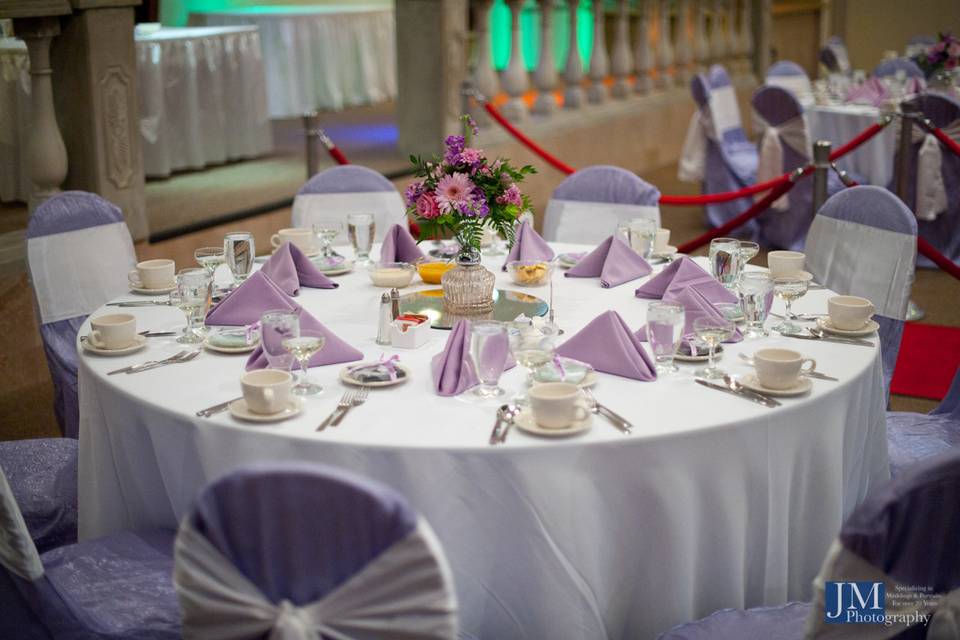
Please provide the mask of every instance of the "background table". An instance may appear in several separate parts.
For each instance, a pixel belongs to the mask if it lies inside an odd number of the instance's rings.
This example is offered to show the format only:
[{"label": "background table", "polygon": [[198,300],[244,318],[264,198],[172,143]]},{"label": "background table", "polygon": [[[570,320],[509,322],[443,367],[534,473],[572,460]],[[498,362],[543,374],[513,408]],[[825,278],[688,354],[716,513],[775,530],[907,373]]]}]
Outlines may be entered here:
[{"label": "background table", "polygon": [[300,6],[240,7],[232,11],[191,12],[191,24],[222,25],[256,24],[260,31],[267,73],[269,112],[272,118],[298,117],[310,110],[339,110],[347,107],[379,103],[393,99],[397,93],[394,12],[393,7],[348,5]]},{"label": "background table", "polygon": [[[852,105],[815,105],[807,107],[805,113],[812,141],[823,139],[831,141],[833,150],[851,140],[869,126],[879,121],[880,109],[870,106]],[[870,184],[887,188],[893,178],[897,127],[892,124],[886,127],[871,140],[843,158],[837,163],[841,168],[863,177]]]},{"label": "background table", "polygon": [[[311,369],[311,375],[328,388],[322,397],[306,399],[303,415],[278,424],[250,425],[223,414],[210,419],[196,418],[195,411],[236,396],[246,357],[204,353],[192,362],[135,375],[105,376],[108,370],[174,353],[181,348],[171,339],[150,339],[146,351],[119,358],[82,357],[80,368],[80,523],[82,539],[127,528],[176,525],[199,490],[209,481],[243,464],[259,460],[306,460],[347,468],[389,484],[407,496],[436,530],[453,566],[464,630],[484,638],[650,638],[674,624],[720,609],[810,598],[812,581],[845,515],[888,473],[885,418],[879,349],[773,337],[726,346],[722,365],[741,375],[749,370],[735,355],[772,345],[792,347],[817,360],[819,368],[842,381],[813,381],[812,393],[773,410],[693,384],[693,365],[681,365],[684,374],[644,383],[601,373],[595,395],[636,424],[628,437],[595,415],[592,431],[572,439],[540,440],[514,428],[505,446],[487,446],[495,408],[467,397],[441,398],[434,393],[428,365],[450,333],[435,330],[427,346],[410,351],[380,347],[374,343],[380,294],[363,272],[340,277],[337,290],[304,289],[297,301],[371,360],[396,352],[412,371],[412,379],[400,388],[377,390],[338,427],[314,432],[345,389],[336,381],[341,365]],[[596,279],[568,279],[556,276],[556,318],[570,336],[606,308],[616,309],[634,330],[644,323],[647,303],[632,294],[641,281],[603,290]],[[172,307],[133,308],[141,329],[182,328],[183,315]],[[794,305],[797,312],[825,312],[828,291],[813,291]],[[497,257],[486,262],[497,273],[497,287],[512,289]],[[504,374],[502,385],[513,391],[522,384],[519,367]],[[524,289],[543,298],[546,287]]]}]

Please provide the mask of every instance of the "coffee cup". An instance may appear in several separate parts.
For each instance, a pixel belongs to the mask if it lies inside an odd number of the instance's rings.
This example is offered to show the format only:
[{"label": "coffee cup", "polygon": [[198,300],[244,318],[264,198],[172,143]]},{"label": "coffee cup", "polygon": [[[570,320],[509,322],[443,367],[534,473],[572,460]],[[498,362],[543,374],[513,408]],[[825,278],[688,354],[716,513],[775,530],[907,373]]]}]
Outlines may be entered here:
[{"label": "coffee cup", "polygon": [[133,315],[123,313],[101,315],[90,320],[91,330],[87,337],[89,344],[99,349],[112,350],[124,349],[135,344],[137,336],[136,327],[136,319]]},{"label": "coffee cup", "polygon": [[161,289],[174,287],[175,261],[170,259],[153,259],[140,262],[136,265],[136,269],[129,271],[128,280],[133,287],[144,289]]},{"label": "coffee cup", "polygon": [[541,427],[547,429],[561,429],[568,428],[575,422],[584,420],[588,415],[588,410],[580,401],[582,392],[578,386],[570,383],[557,382],[534,385],[528,392],[529,401],[534,420]]},{"label": "coffee cup", "polygon": [[271,369],[249,371],[241,376],[241,384],[243,397],[249,410],[254,413],[261,414],[274,414],[283,410],[288,404],[293,384],[293,375],[286,371]]},{"label": "coffee cup", "polygon": [[831,323],[835,328],[842,330],[858,330],[865,326],[875,311],[875,307],[868,299],[856,296],[840,295],[828,298],[828,312]]},{"label": "coffee cup", "polygon": [[[803,357],[801,353],[789,349],[771,348],[757,350],[753,356],[757,378],[765,388],[780,390],[792,388],[798,383],[800,374],[814,371],[816,366],[815,360]],[[809,363],[809,367],[804,368],[805,363]]]},{"label": "coffee cup", "polygon": [[669,229],[662,228],[658,228],[656,234],[654,248],[654,253],[661,253],[665,251],[669,245],[669,241],[671,233]]},{"label": "coffee cup", "polygon": [[805,263],[805,254],[801,252],[791,251],[773,251],[768,253],[767,261],[770,272],[773,277],[803,272]]},{"label": "coffee cup", "polygon": [[280,230],[271,237],[271,245],[276,249],[286,242],[290,242],[306,253],[312,253],[314,250],[314,244],[315,236],[312,229],[302,228],[286,228]]}]

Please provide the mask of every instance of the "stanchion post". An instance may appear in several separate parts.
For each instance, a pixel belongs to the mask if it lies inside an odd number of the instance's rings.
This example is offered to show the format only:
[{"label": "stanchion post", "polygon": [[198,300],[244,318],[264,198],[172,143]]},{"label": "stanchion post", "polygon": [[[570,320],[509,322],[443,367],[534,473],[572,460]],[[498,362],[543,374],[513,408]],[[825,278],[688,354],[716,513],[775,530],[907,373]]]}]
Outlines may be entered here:
[{"label": "stanchion post", "polygon": [[918,118],[921,113],[918,107],[911,102],[905,101],[900,104],[901,114],[900,120],[901,124],[896,166],[896,193],[899,198],[906,203],[909,181],[909,170],[911,158],[912,136],[912,129],[914,125],[914,120]]},{"label": "stanchion post", "polygon": [[302,117],[304,129],[305,141],[306,177],[308,181],[318,172],[319,164],[318,143],[321,137],[321,132],[318,126],[318,113],[315,111],[305,113]]},{"label": "stanchion post", "polygon": [[813,200],[812,198],[813,215],[815,216],[827,198],[827,193],[828,173],[830,169],[830,162],[829,158],[831,151],[831,145],[830,141],[824,140],[818,140],[814,143],[813,152],[813,162],[814,166],[813,185]]}]

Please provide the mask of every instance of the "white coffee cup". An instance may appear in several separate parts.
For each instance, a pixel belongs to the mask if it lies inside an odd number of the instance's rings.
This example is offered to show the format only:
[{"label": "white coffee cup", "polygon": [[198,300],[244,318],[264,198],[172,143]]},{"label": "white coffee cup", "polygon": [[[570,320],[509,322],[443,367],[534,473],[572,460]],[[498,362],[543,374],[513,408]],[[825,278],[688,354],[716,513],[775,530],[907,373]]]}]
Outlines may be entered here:
[{"label": "white coffee cup", "polygon": [[768,253],[767,261],[771,275],[775,277],[800,272],[804,270],[805,260],[805,254],[801,252],[791,251],[773,251]]},{"label": "white coffee cup", "polygon": [[248,409],[253,413],[262,414],[273,414],[283,410],[288,404],[294,379],[292,374],[286,371],[271,369],[249,371],[241,376],[242,393]]},{"label": "white coffee cup", "polygon": [[140,262],[136,265],[136,269],[129,272],[128,279],[131,285],[136,288],[149,289],[160,289],[174,287],[175,262],[171,259],[153,259]]},{"label": "white coffee cup", "polygon": [[286,242],[290,242],[306,253],[310,253],[314,251],[315,235],[311,229],[305,228],[286,228],[280,230],[271,237],[271,245],[276,249]]},{"label": "white coffee cup", "polygon": [[665,228],[658,228],[656,233],[654,249],[654,253],[660,253],[666,250],[669,245],[670,234],[671,234],[670,230]]},{"label": "white coffee cup", "polygon": [[136,341],[137,336],[136,327],[136,319],[133,315],[125,313],[103,315],[90,319],[91,330],[87,337],[88,342],[93,346],[99,349],[114,350],[124,349],[133,345]]},{"label": "white coffee cup", "polygon": [[570,427],[574,422],[586,419],[588,412],[587,408],[579,402],[581,398],[581,391],[578,386],[570,383],[557,382],[534,385],[528,392],[529,400],[534,419],[539,426],[548,429],[562,429]]},{"label": "white coffee cup", "polygon": [[[788,389],[795,386],[798,382],[800,374],[814,371],[816,366],[815,360],[803,357],[801,353],[790,349],[774,348],[757,350],[753,356],[757,377],[763,386],[772,389]],[[809,368],[803,368],[805,363],[809,363]]]},{"label": "white coffee cup", "polygon": [[839,295],[828,298],[828,312],[831,323],[835,328],[843,330],[857,330],[863,328],[871,318],[875,310],[875,306],[868,299],[856,296]]}]

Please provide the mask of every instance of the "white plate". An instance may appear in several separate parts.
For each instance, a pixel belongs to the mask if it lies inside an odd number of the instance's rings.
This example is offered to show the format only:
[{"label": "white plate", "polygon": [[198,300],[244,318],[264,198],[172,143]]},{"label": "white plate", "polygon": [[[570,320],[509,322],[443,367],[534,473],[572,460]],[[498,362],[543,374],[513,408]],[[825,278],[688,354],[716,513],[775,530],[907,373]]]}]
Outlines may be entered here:
[{"label": "white plate", "polygon": [[[587,417],[583,420],[573,422],[569,427],[561,429],[551,429],[542,427],[537,424],[530,409],[526,408],[514,418],[514,423],[516,427],[530,434],[548,437],[566,437],[583,433],[591,428],[591,421],[592,415],[588,410]],[[586,404],[579,405],[586,408]]]},{"label": "white plate", "polygon": [[311,260],[320,272],[327,276],[335,276],[345,274],[351,272],[354,268],[354,262],[351,260],[344,260],[338,267],[332,268],[324,268],[315,260]]},{"label": "white plate", "polygon": [[245,400],[241,398],[232,402],[228,406],[229,412],[237,419],[253,422],[274,422],[284,420],[297,415],[302,412],[302,403],[297,398],[291,398],[284,409],[274,414],[260,414],[250,411]]},{"label": "white plate", "polygon": [[204,340],[203,346],[207,349],[211,351],[227,354],[239,354],[252,352],[254,350],[259,346],[259,340],[253,344],[249,345],[233,347],[228,347],[216,345],[211,343],[208,338]]},{"label": "white plate", "polygon": [[828,333],[840,336],[857,337],[872,335],[879,329],[879,324],[871,318],[863,328],[856,330],[845,330],[834,327],[829,318],[819,318],[815,321],[819,327]]},{"label": "white plate", "polygon": [[130,290],[135,293],[145,295],[161,295],[170,293],[176,289],[175,283],[162,288],[143,288],[131,286]]},{"label": "white plate", "polygon": [[812,381],[808,378],[801,375],[795,386],[787,389],[771,389],[762,385],[755,374],[746,374],[740,381],[746,388],[771,396],[794,396],[801,395],[808,392],[812,387]]},{"label": "white plate", "polygon": [[362,363],[345,367],[340,370],[339,376],[340,380],[346,384],[357,386],[375,388],[392,386],[402,384],[411,378],[411,371],[403,365],[399,364],[395,365],[398,370],[403,371],[405,375],[392,381],[368,382],[362,382],[354,378],[351,373],[354,368],[378,363]]},{"label": "white plate", "polygon": [[108,349],[98,348],[92,345],[86,335],[81,341],[81,346],[87,351],[98,355],[111,356],[120,356],[136,352],[141,349],[146,345],[147,339],[145,336],[137,335],[134,345],[121,349]]},{"label": "white plate", "polygon": [[[706,347],[701,347],[704,351],[703,355],[693,356],[681,354],[679,352],[674,355],[674,360],[679,362],[694,363],[707,362],[709,359],[709,353]],[[723,352],[722,345],[715,350],[715,356],[722,356]]]}]

